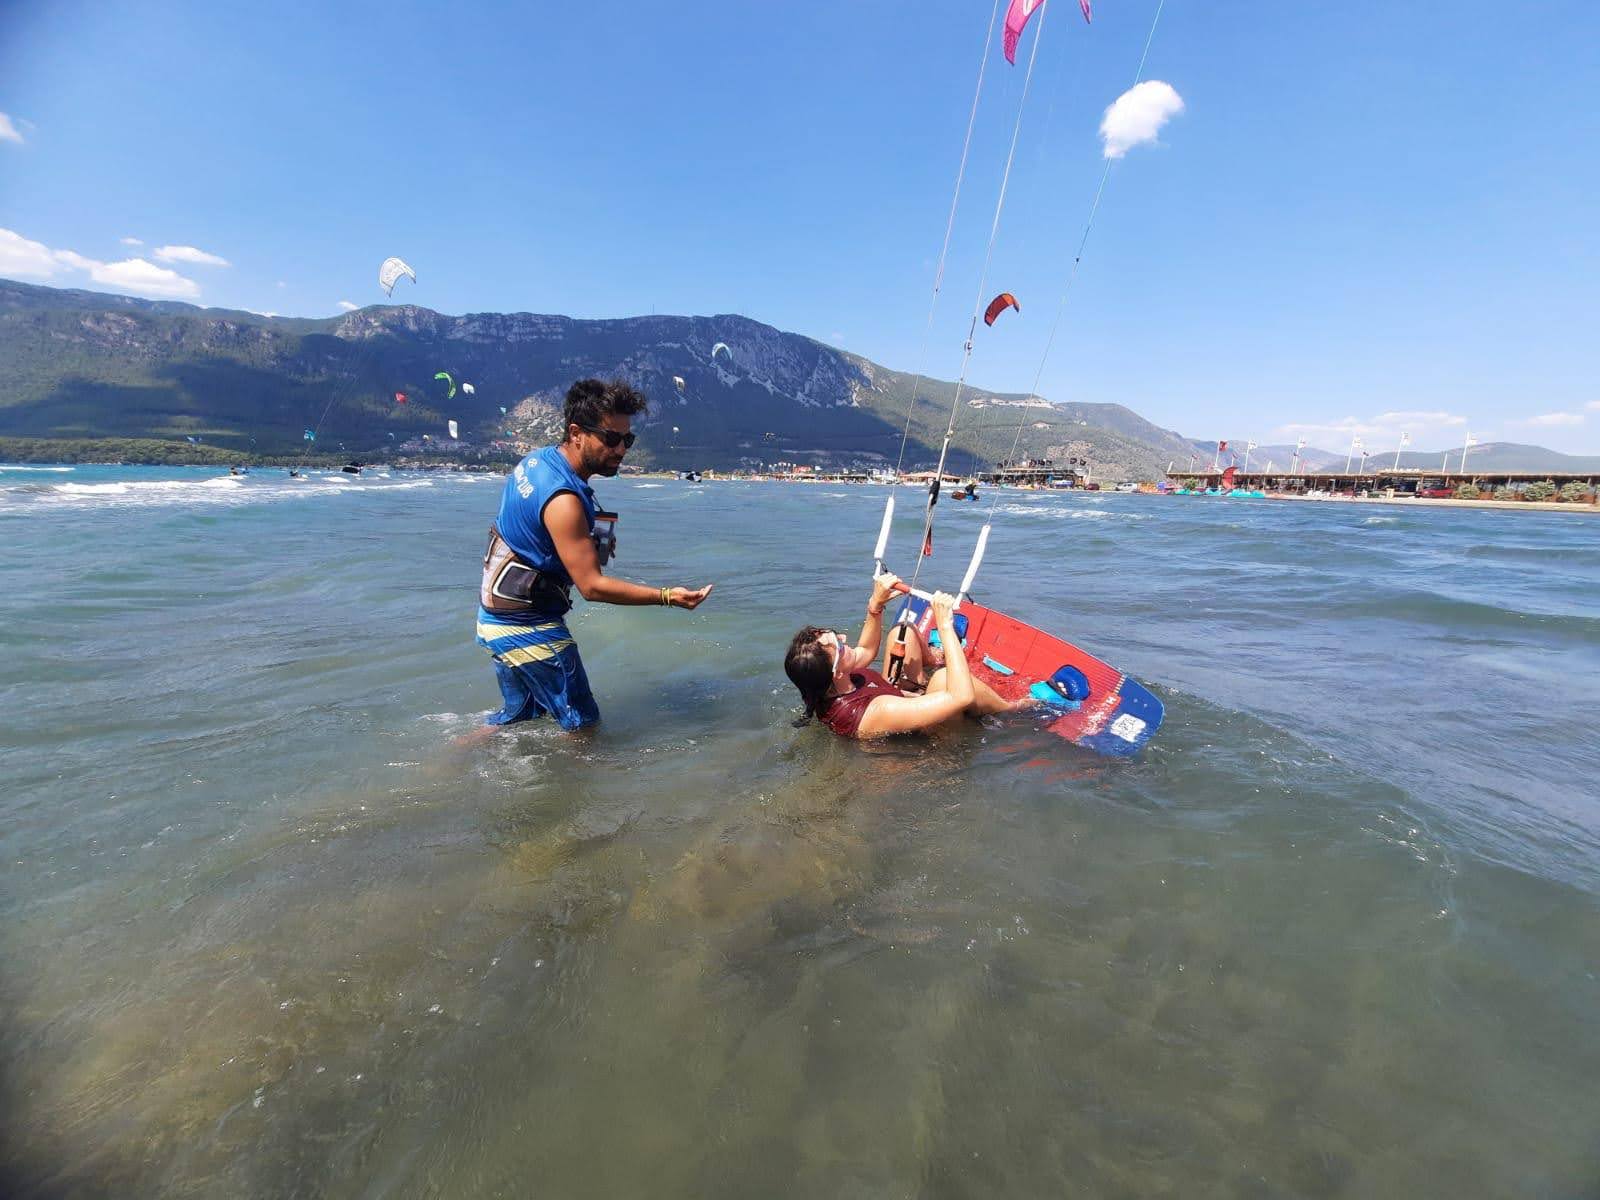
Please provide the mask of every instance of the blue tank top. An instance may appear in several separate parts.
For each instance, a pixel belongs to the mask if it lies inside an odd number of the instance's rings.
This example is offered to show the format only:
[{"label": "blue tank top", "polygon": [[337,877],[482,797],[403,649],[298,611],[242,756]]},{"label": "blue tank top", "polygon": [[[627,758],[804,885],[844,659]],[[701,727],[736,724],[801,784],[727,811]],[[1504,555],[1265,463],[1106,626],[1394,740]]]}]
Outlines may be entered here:
[{"label": "blue tank top", "polygon": [[558,447],[547,446],[528,455],[515,468],[507,479],[496,523],[501,536],[517,554],[536,569],[561,585],[568,586],[572,581],[542,520],[543,511],[551,499],[565,492],[577,495],[583,507],[588,528],[592,532],[598,507],[593,491],[576,473]]}]

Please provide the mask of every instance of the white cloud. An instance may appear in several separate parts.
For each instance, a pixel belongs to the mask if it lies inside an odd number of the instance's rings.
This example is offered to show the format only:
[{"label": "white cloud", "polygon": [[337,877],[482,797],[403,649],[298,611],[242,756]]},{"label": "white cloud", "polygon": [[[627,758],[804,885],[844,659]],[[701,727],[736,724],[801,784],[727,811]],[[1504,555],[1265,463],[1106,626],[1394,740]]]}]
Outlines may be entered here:
[{"label": "white cloud", "polygon": [[120,239],[121,244],[132,247],[139,247],[145,244],[142,239],[136,237],[128,236]]},{"label": "white cloud", "polygon": [[1589,401],[1585,406],[1587,411],[1600,411],[1600,400]]},{"label": "white cloud", "polygon": [[52,280],[64,271],[85,272],[91,281],[121,291],[162,298],[194,299],[201,293],[198,284],[176,272],[137,257],[108,263],[86,257],[71,250],[54,250],[6,229],[0,229],[0,276]]},{"label": "white cloud", "polygon": [[48,247],[25,238],[11,230],[0,228],[0,277],[34,279],[48,279],[53,277],[61,266]]},{"label": "white cloud", "polygon": [[190,246],[166,245],[157,248],[153,252],[155,257],[164,262],[179,262],[192,264],[225,267],[232,266],[229,261],[221,257]]},{"label": "white cloud", "polygon": [[1349,416],[1320,422],[1295,422],[1277,426],[1276,433],[1291,436],[1305,435],[1311,437],[1332,435],[1341,438],[1369,435],[1385,439],[1397,439],[1400,433],[1425,434],[1431,431],[1447,431],[1467,425],[1467,417],[1443,411],[1391,411],[1368,417]]},{"label": "white cloud", "polygon": [[140,258],[134,258],[112,263],[94,263],[88,268],[91,281],[138,294],[163,298],[191,299],[199,297],[200,291],[198,284],[174,271]]},{"label": "white cloud", "polygon": [[1165,82],[1150,80],[1138,84],[1124,93],[1106,109],[1100,129],[1104,144],[1104,157],[1111,159],[1121,158],[1136,145],[1155,141],[1160,130],[1171,118],[1184,110],[1184,102],[1175,89]]},{"label": "white cloud", "polygon": [[338,303],[339,307],[345,311],[352,311],[357,310],[359,306],[352,302],[347,300],[340,300]]},{"label": "white cloud", "polygon": [[288,285],[286,281],[280,280],[276,282],[276,287],[280,289],[285,289]]},{"label": "white cloud", "polygon": [[1511,420],[1511,424],[1539,427],[1570,427],[1584,424],[1586,418],[1580,413],[1554,412],[1526,418]]},{"label": "white cloud", "polygon": [[24,144],[24,138],[15,121],[6,113],[0,111],[0,142],[12,142],[19,145]]}]

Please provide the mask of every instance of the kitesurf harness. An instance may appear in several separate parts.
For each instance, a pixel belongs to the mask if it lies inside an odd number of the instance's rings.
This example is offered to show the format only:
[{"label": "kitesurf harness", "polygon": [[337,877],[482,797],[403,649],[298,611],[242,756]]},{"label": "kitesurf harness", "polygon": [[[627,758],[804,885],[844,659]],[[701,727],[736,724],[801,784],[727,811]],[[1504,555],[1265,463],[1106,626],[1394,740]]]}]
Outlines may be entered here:
[{"label": "kitesurf harness", "polygon": [[[503,538],[495,525],[490,525],[480,592],[480,603],[486,611],[499,615],[530,614],[559,615],[571,609],[571,584],[558,582],[520,556]],[[596,512],[590,536],[595,545],[599,564],[603,567],[616,552],[615,524],[618,514],[601,510]]]},{"label": "kitesurf harness", "polygon": [[571,608],[570,585],[558,583],[549,575],[538,570],[519,555],[500,535],[497,526],[491,524],[485,555],[479,602],[485,611],[498,615],[562,615]]}]

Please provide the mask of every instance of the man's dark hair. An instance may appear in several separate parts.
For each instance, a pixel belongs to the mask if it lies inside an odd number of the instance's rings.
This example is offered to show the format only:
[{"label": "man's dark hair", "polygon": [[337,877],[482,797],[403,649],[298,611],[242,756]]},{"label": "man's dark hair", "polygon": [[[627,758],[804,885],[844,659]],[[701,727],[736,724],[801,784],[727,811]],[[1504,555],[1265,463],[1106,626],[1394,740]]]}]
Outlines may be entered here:
[{"label": "man's dark hair", "polygon": [[646,411],[648,404],[647,397],[623,379],[614,379],[608,382],[590,378],[577,381],[569,389],[565,397],[563,433],[572,425],[595,427],[608,415],[632,416]]}]

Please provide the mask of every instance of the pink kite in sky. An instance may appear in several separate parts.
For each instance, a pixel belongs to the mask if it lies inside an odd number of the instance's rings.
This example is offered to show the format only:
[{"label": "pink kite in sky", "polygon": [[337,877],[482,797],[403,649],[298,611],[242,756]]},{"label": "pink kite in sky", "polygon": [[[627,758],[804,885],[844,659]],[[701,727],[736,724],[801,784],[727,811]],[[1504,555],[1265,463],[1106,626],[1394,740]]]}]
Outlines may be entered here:
[{"label": "pink kite in sky", "polygon": [[[1003,49],[1007,62],[1014,64],[1016,49],[1022,32],[1028,21],[1036,10],[1043,7],[1044,0],[1012,0],[1005,19],[1003,31]],[[1087,23],[1092,20],[1091,0],[1079,0],[1080,8]]]}]

